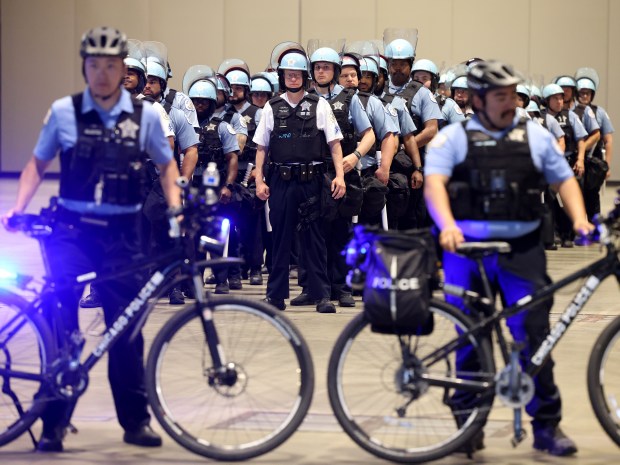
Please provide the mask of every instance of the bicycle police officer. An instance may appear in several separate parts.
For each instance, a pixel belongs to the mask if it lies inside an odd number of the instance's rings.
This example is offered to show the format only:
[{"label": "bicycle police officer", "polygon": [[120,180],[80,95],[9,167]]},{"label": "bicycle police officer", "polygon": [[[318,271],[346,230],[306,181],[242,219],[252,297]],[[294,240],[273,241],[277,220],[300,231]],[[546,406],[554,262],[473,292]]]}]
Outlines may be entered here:
[{"label": "bicycle police officer", "polygon": [[[511,245],[511,253],[484,258],[484,264],[493,288],[499,289],[508,306],[550,283],[546,271],[546,258],[540,235],[540,191],[547,181],[561,195],[576,232],[585,233],[594,229],[588,222],[579,186],[554,137],[534,122],[516,117],[516,86],[522,78],[509,66],[497,61],[477,62],[468,72],[467,81],[475,114],[470,121],[448,125],[432,141],[427,152],[425,194],[429,212],[440,230],[439,241],[444,250],[445,282],[480,292],[480,275],[475,261],[453,253],[458,245],[465,241],[503,240]],[[534,379],[535,389],[534,398],[525,408],[533,418],[534,448],[556,455],[571,455],[577,451],[576,444],[562,433],[558,426],[561,419],[561,398],[553,377],[553,362],[549,360]],[[538,346],[549,333],[550,300],[529,311],[508,318],[507,323],[517,343],[522,345],[521,362],[527,362],[530,348]],[[457,390],[451,401],[457,422],[459,410],[466,410],[476,405],[472,394]],[[473,371],[477,370],[468,353],[463,349],[459,355],[458,370]],[[470,452],[483,447],[481,434],[470,445]],[[449,301],[464,309],[461,299],[450,296]]]},{"label": "bicycle police officer", "polygon": [[[133,99],[122,86],[126,71],[123,59],[127,54],[127,39],[119,30],[97,26],[82,37],[80,53],[83,59],[82,71],[87,84],[84,92],[55,101],[48,112],[32,157],[21,174],[16,204],[2,219],[6,226],[8,217],[24,212],[42,180],[44,172],[60,150],[60,194],[53,233],[48,239],[46,251],[53,276],[60,282],[76,283],[76,277],[85,273],[124,268],[141,254],[138,220],[143,196],[144,163],[147,157],[157,164],[163,189],[170,207],[179,208],[181,204],[179,188],[174,184],[179,174],[169,143],[163,133],[158,114],[150,104]],[[150,428],[146,394],[144,386],[143,341],[141,334],[130,342],[128,332],[109,352],[109,377],[119,422],[125,431],[124,442],[149,447],[161,445],[161,438]],[[104,309],[105,321],[109,325],[139,291],[144,278],[137,274],[98,283],[98,288]],[[38,446],[39,451],[63,451],[63,433],[75,404],[59,400],[48,403],[42,416],[43,430]],[[68,287],[68,291],[59,292],[58,296],[66,313],[68,332],[65,337],[80,338],[77,316],[78,301],[84,289]]]},{"label": "bicycle police officer", "polygon": [[[346,189],[344,178],[342,150],[340,144],[342,135],[328,101],[315,95],[308,94],[304,91],[308,78],[308,58],[300,51],[288,51],[279,56],[278,73],[281,87],[285,93],[266,104],[253,140],[258,146],[256,157],[256,191],[259,198],[270,201],[270,219],[273,229],[274,257],[267,285],[267,296],[265,300],[283,311],[286,306],[283,300],[289,297],[289,269],[292,241],[296,230],[300,231],[302,243],[306,253],[307,289],[309,298],[317,302],[317,311],[321,313],[335,313],[335,307],[330,301],[330,286],[326,270],[326,245],[321,230],[320,211],[322,187],[325,170],[324,158],[329,146],[335,170],[335,177],[331,184],[332,197],[338,199],[344,196]],[[263,181],[265,158],[269,149],[271,162],[267,179]]]}]

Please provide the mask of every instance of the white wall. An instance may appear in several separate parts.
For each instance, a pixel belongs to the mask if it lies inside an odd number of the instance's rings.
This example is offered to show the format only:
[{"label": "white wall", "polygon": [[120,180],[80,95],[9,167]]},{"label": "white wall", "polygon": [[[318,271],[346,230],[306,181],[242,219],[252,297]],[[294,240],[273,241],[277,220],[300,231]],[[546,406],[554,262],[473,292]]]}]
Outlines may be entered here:
[{"label": "white wall", "polygon": [[[610,83],[620,75],[620,27],[620,0],[520,0],[505,1],[491,0],[340,0],[234,0],[14,0],[0,0],[1,44],[1,129],[0,172],[19,172],[32,151],[43,117],[53,99],[81,90],[83,85],[78,54],[80,37],[85,30],[98,25],[111,25],[123,30],[129,37],[144,40],[159,40],[167,45],[174,74],[171,85],[178,88],[185,70],[193,64],[208,64],[215,68],[225,58],[237,57],[245,60],[254,72],[266,68],[273,45],[285,40],[300,41],[304,46],[310,38],[362,40],[381,37],[385,27],[415,27],[419,29],[417,58],[430,58],[440,65],[451,65],[474,56],[503,59],[527,75],[543,75],[547,81],[559,74],[573,74],[577,67],[588,66],[596,68],[603,81],[594,102],[605,107],[612,118],[620,113],[620,92],[612,95]],[[620,180],[620,148],[616,148],[611,178]]]}]

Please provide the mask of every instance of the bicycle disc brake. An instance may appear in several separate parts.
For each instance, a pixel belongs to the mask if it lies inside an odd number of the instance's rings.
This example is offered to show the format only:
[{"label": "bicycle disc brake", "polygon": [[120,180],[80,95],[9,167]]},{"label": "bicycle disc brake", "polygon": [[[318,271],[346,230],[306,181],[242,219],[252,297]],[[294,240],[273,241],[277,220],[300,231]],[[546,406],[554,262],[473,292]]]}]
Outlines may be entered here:
[{"label": "bicycle disc brake", "polygon": [[[526,373],[520,370],[518,366],[514,368],[510,363],[500,372],[496,375],[496,395],[504,405],[514,409],[523,407],[534,397],[534,384],[532,378]],[[514,370],[518,370],[516,373]]]},{"label": "bicycle disc brake", "polygon": [[219,370],[212,368],[205,369],[205,373],[209,386],[214,388],[218,393],[226,397],[236,397],[245,391],[248,383],[248,377],[246,372],[241,365],[230,362]]}]

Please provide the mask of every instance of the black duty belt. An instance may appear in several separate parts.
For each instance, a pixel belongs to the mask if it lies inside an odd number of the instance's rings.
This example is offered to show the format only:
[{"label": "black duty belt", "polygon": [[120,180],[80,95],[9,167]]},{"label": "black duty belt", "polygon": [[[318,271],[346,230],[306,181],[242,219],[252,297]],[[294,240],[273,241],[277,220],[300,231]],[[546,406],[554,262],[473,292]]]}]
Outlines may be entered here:
[{"label": "black duty belt", "polygon": [[276,163],[270,163],[270,170],[284,181],[298,180],[301,182],[307,182],[311,181],[316,177],[324,173],[325,173],[326,167],[324,163],[290,164]]}]

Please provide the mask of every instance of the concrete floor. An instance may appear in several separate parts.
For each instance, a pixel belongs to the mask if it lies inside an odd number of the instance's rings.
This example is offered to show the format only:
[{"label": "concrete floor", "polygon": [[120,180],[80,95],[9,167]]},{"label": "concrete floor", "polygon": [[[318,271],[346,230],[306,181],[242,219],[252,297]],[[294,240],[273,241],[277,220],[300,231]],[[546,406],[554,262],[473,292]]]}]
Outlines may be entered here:
[{"label": "concrete floor", "polygon": [[[531,435],[516,448],[511,447],[511,411],[496,401],[490,419],[493,425],[492,431],[487,431],[486,448],[474,456],[475,462],[492,464],[559,463],[604,465],[620,463],[620,450],[605,434],[597,422],[588,400],[586,381],[587,360],[594,340],[611,319],[620,313],[617,282],[608,279],[593,297],[554,352],[556,378],[562,393],[564,409],[563,430],[577,442],[580,452],[573,458],[556,458],[536,451],[531,448]],[[100,363],[91,373],[91,385],[79,403],[73,419],[80,433],[66,438],[64,454],[33,454],[31,441],[25,436],[0,449],[0,461],[3,465],[29,463],[62,464],[184,464],[203,463],[207,459],[190,453],[165,436],[159,425],[153,422],[153,427],[164,435],[164,447],[152,450],[127,445],[122,442],[122,430],[117,423],[105,372],[105,363]],[[309,413],[301,427],[285,444],[268,454],[253,460],[257,464],[288,464],[311,465],[340,464],[373,464],[386,463],[361,449],[342,431],[331,412],[326,391],[326,367],[331,348],[342,327],[358,312],[361,306],[359,302],[356,309],[339,309],[337,314],[322,315],[315,312],[313,307],[287,307],[286,314],[301,330],[309,343],[315,366],[316,382],[314,399]],[[0,263],[11,257],[24,272],[40,275],[41,265],[35,243],[23,237],[10,235],[2,230],[0,234]],[[549,253],[549,273],[554,278],[558,278],[595,259],[600,253],[597,246],[561,250]],[[177,310],[162,301],[145,329],[147,340],[151,338],[160,323]],[[2,179],[0,183],[0,212],[12,206],[17,181]],[[552,318],[557,318],[577,290],[577,286],[571,286],[556,297]],[[30,208],[34,212],[56,188],[56,182],[46,181]],[[232,292],[256,298],[264,296],[265,286],[250,286],[246,283],[243,290]],[[473,463],[462,455],[454,455],[436,462],[441,465]],[[81,317],[84,326],[94,319],[96,310],[82,310]],[[603,211],[607,210],[613,199],[614,189],[608,189],[604,198]],[[300,293],[296,283],[291,282],[291,296]],[[96,344],[97,338],[88,336],[88,346]]]}]

